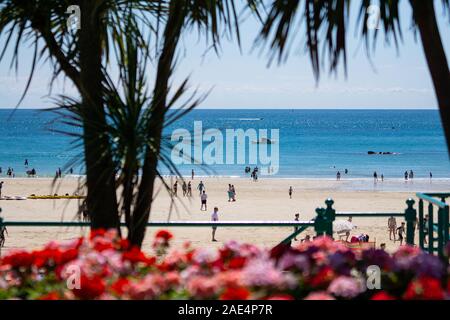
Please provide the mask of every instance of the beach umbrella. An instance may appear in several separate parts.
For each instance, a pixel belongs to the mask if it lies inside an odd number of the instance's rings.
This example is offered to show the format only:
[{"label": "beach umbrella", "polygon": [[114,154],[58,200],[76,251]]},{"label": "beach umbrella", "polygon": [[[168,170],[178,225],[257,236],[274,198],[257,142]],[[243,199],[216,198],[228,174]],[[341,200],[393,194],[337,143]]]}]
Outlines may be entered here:
[{"label": "beach umbrella", "polygon": [[335,220],[333,223],[333,232],[338,233],[350,232],[353,229],[357,227],[353,224],[353,223],[346,220]]}]

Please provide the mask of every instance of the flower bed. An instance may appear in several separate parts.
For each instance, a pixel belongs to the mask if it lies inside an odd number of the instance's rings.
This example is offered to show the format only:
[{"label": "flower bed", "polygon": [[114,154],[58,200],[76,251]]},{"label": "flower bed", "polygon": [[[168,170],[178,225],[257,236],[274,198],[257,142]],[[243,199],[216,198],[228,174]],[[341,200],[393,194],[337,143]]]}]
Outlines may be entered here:
[{"label": "flower bed", "polygon": [[[399,299],[450,299],[450,286],[448,265],[435,256],[429,255],[416,248],[404,246],[392,255],[380,250],[365,250],[356,254],[340,244],[324,237],[292,247],[282,246],[269,250],[231,241],[219,249],[192,249],[188,243],[181,250],[171,249],[169,245],[172,235],[166,231],[157,232],[153,245],[154,255],[146,255],[137,248],[131,248],[126,240],[120,239],[114,231],[94,231],[89,238],[82,238],[67,242],[50,242],[43,250],[10,252],[0,260],[0,299],[18,298],[23,299],[280,299],[284,300],[299,299],[371,299],[376,300]],[[381,289],[369,289],[366,274],[369,266],[377,266],[381,272],[380,281]]]}]

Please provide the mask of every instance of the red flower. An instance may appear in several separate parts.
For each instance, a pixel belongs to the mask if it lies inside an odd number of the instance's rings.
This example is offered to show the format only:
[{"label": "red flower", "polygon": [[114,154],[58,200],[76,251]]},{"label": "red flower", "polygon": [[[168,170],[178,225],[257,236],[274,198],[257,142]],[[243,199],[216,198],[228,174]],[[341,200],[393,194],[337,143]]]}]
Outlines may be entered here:
[{"label": "red flower", "polygon": [[130,244],[128,240],[126,239],[120,239],[119,244],[119,248],[123,250],[128,250],[130,248]]},{"label": "red flower", "polygon": [[403,297],[404,299],[409,300],[440,300],[444,299],[444,291],[439,280],[431,277],[425,276],[413,281],[409,284],[407,289]]},{"label": "red flower", "polygon": [[129,286],[129,280],[125,278],[120,278],[110,286],[111,290],[116,294],[120,296],[121,295],[126,291],[126,287]]},{"label": "red flower", "polygon": [[309,282],[310,286],[315,287],[313,288],[321,287],[327,284],[332,281],[335,275],[331,267],[327,266],[324,266],[314,277],[313,276]]},{"label": "red flower", "polygon": [[382,291],[375,293],[371,298],[371,300],[396,300],[396,297],[395,297],[384,291]]},{"label": "red flower", "polygon": [[45,295],[43,295],[37,298],[37,300],[60,300],[60,297],[58,293],[56,292],[51,292]]},{"label": "red flower", "polygon": [[80,281],[80,288],[78,289],[76,288],[72,290],[74,294],[77,298],[85,300],[89,300],[97,298],[105,292],[105,284],[102,278],[97,276],[93,277],[94,278],[89,278],[82,274]]},{"label": "red flower", "polygon": [[25,251],[18,251],[6,256],[1,260],[1,264],[10,266],[13,268],[18,268],[23,267],[28,268],[32,266],[34,259],[33,254],[30,253]]},{"label": "red flower", "polygon": [[231,259],[228,266],[231,269],[240,269],[244,266],[246,262],[246,258],[242,257],[236,257],[232,259]]},{"label": "red flower", "polygon": [[246,300],[250,297],[250,293],[246,288],[242,287],[228,287],[222,294],[220,297],[220,300]]},{"label": "red flower", "polygon": [[160,239],[162,239],[166,241],[166,242],[173,238],[173,236],[169,231],[165,230],[161,230],[156,233],[155,238]]},{"label": "red flower", "polygon": [[125,260],[129,261],[134,264],[134,263],[138,263],[140,262],[144,263],[148,265],[153,265],[156,260],[153,256],[149,258],[137,247],[132,247],[131,249],[127,251],[122,253],[122,259]]},{"label": "red flower", "polygon": [[264,299],[265,300],[294,300],[294,299],[291,295],[287,294],[276,294],[269,296]]},{"label": "red flower", "polygon": [[97,237],[102,237],[106,234],[106,230],[104,229],[91,229],[90,236],[90,240],[91,240]]}]

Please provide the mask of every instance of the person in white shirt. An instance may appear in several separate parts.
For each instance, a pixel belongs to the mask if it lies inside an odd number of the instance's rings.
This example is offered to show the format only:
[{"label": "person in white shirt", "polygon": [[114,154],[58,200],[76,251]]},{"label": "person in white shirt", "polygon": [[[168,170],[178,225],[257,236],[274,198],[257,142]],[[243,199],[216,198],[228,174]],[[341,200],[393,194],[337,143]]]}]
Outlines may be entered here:
[{"label": "person in white shirt", "polygon": [[203,207],[205,208],[204,211],[207,211],[207,195],[205,191],[203,191],[201,195],[201,211],[203,211]]},{"label": "person in white shirt", "polygon": [[[218,207],[214,207],[214,210],[212,214],[211,215],[211,221],[216,222],[214,221],[219,221],[218,211]],[[215,238],[216,231],[217,227],[215,226],[213,226],[212,229],[212,241],[214,242],[218,241]]]}]

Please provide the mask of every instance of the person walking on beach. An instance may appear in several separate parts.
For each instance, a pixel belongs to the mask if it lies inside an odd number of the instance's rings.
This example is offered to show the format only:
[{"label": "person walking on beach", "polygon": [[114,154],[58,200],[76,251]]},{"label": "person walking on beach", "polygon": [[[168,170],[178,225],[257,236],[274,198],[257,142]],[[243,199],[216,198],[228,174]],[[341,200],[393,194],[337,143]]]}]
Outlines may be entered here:
[{"label": "person walking on beach", "polygon": [[410,180],[412,180],[414,176],[414,174],[412,170],[410,170],[409,177]]},{"label": "person walking on beach", "polygon": [[176,181],[173,186],[173,194],[176,198],[177,197],[177,193],[178,181]]},{"label": "person walking on beach", "polygon": [[228,193],[227,191],[228,197],[228,202],[231,202],[232,198],[233,198],[231,184],[229,184],[228,187]]},{"label": "person walking on beach", "polygon": [[2,188],[4,183],[2,180],[0,183],[0,199],[2,196]]},{"label": "person walking on beach", "polygon": [[[431,171],[430,173],[429,171],[429,176],[431,182],[433,176]],[[1,174],[1,170],[0,172]]]},{"label": "person walking on beach", "polygon": [[293,189],[292,186],[290,186],[289,191],[289,196],[291,200],[292,198]]},{"label": "person walking on beach", "polygon": [[205,186],[201,180],[197,187],[198,191],[199,190],[200,194],[201,196],[205,188]]},{"label": "person walking on beach", "polygon": [[388,224],[389,236],[390,240],[392,240],[392,236],[393,234],[394,241],[395,243],[396,239],[396,234],[395,236],[397,226],[395,217],[394,216],[390,216],[392,217],[388,218]]},{"label": "person walking on beach", "polygon": [[[295,216],[294,221],[298,222],[299,220],[299,213],[296,213]],[[300,227],[296,226],[294,228],[294,232],[297,232],[299,228]],[[297,241],[298,240],[296,236],[294,237],[294,241]]]},{"label": "person walking on beach", "polygon": [[234,185],[231,185],[232,199],[233,202],[237,201],[236,200],[236,191]]},{"label": "person walking on beach", "polygon": [[405,181],[409,180],[408,179],[408,173],[409,172],[405,171],[404,176]]},{"label": "person walking on beach", "polygon": [[378,176],[376,170],[373,174],[374,182],[376,183],[378,180]]},{"label": "person walking on beach", "polygon": [[187,194],[187,185],[185,181],[183,181],[182,188],[183,196],[184,198]]},{"label": "person walking on beach", "polygon": [[339,170],[336,175],[337,180],[339,181],[341,177],[341,174]]},{"label": "person walking on beach", "polygon": [[57,173],[59,178],[61,178],[62,177],[62,173],[61,168],[58,168],[58,173]]},{"label": "person walking on beach", "polygon": [[188,182],[187,190],[187,194],[188,196],[192,196],[192,188],[191,181]]},{"label": "person walking on beach", "polygon": [[9,236],[6,226],[2,226],[4,225],[0,226],[0,247],[1,249],[4,245],[6,239],[6,235],[8,235]]},{"label": "person walking on beach", "polygon": [[400,227],[397,228],[398,239],[400,242],[400,247],[403,243],[404,235],[406,234],[405,231],[405,222],[402,222]]},{"label": "person walking on beach", "polygon": [[[219,221],[218,211],[218,207],[214,207],[214,210],[211,216],[211,220],[212,222],[216,222]],[[215,237],[217,228],[218,227],[214,226],[212,228],[212,240],[213,242],[217,242],[216,238]]]},{"label": "person walking on beach", "polygon": [[194,180],[194,176],[195,174],[193,168],[191,171],[191,180]]},{"label": "person walking on beach", "polygon": [[201,195],[201,211],[203,211],[203,207],[204,207],[204,211],[207,211],[207,198],[208,198],[206,193],[204,190],[203,193]]}]

